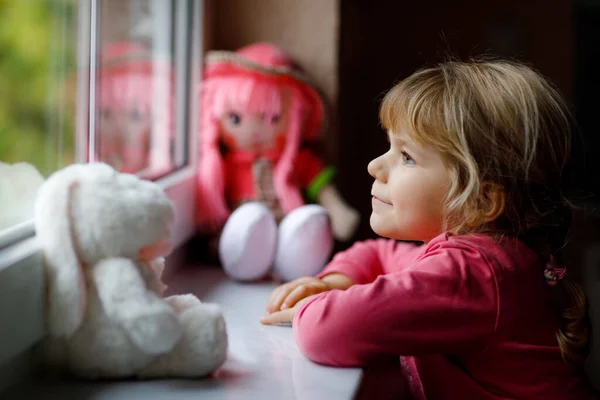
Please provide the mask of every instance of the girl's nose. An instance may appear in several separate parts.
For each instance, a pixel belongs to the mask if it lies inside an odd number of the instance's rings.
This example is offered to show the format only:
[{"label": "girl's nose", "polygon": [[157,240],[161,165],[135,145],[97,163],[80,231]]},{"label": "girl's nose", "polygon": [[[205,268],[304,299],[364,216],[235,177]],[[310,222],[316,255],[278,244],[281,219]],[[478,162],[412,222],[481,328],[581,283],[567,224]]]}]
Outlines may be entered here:
[{"label": "girl's nose", "polygon": [[367,168],[370,175],[374,178],[386,184],[387,180],[387,171],[385,167],[385,161],[383,155],[376,158],[369,163]]}]

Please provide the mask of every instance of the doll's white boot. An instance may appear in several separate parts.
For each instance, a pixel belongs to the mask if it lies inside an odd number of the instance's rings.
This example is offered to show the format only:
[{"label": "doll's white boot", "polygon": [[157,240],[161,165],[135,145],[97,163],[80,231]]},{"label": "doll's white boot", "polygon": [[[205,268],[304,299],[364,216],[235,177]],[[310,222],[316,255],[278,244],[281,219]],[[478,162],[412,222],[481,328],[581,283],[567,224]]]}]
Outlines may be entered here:
[{"label": "doll's white boot", "polygon": [[252,201],[241,206],[234,211],[226,222],[219,241],[219,258],[226,273],[231,277],[238,280],[247,281],[259,279],[265,275],[273,264],[277,241],[277,226],[272,212],[262,204]]},{"label": "doll's white boot", "polygon": [[284,218],[280,225],[274,267],[274,275],[286,282],[303,276],[313,276],[322,270],[330,256],[334,244],[329,217],[325,208],[318,205],[306,205],[296,209]]}]

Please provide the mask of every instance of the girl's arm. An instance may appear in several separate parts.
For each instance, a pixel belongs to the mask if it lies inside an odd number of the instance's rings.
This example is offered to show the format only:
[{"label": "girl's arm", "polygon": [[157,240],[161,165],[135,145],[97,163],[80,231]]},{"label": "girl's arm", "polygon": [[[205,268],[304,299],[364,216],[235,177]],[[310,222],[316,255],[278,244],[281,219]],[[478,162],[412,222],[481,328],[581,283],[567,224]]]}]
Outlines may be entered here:
[{"label": "girl's arm", "polygon": [[268,300],[266,308],[268,315],[260,319],[262,323],[267,324],[285,322],[291,322],[300,300],[323,292],[336,289],[344,290],[356,284],[363,284],[372,282],[380,275],[401,269],[412,264],[420,252],[419,247],[411,244],[380,239],[357,243],[349,249],[335,256],[332,262],[319,274],[315,277],[303,277],[279,286],[272,294]]},{"label": "girl's arm", "polygon": [[320,274],[316,278],[323,278],[333,273],[341,274],[351,279],[354,284],[363,284],[373,282],[378,276],[396,271],[412,264],[419,253],[419,246],[411,243],[399,242],[388,239],[377,239],[358,242],[345,251],[338,253]]},{"label": "girl's arm", "polygon": [[495,330],[498,311],[498,293],[494,272],[478,251],[468,248],[446,248],[440,246],[432,250],[412,266],[398,272],[380,276],[371,284],[355,285],[344,291],[328,291],[310,299],[298,309],[294,316],[293,327],[297,343],[306,356],[317,363],[339,366],[360,366],[380,357],[393,355],[440,354],[451,354],[467,350],[484,348],[489,337]]}]

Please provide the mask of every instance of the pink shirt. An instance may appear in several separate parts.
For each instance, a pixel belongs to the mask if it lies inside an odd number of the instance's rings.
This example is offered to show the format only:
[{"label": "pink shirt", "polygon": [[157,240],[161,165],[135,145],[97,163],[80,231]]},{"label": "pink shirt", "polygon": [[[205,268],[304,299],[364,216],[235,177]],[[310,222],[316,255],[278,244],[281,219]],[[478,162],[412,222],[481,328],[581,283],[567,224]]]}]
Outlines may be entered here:
[{"label": "pink shirt", "polygon": [[362,366],[381,357],[393,355],[400,356],[405,377],[415,398],[440,399],[585,399],[592,398],[583,379],[562,360],[556,337],[557,322],[550,304],[551,288],[544,282],[543,266],[534,252],[518,240],[506,239],[500,244],[483,234],[459,236],[443,234],[422,246],[382,239],[358,243],[348,250],[335,256],[320,276],[337,271],[350,277],[357,283],[345,291],[335,290],[320,294],[299,308],[293,320],[295,338],[301,351],[314,362],[335,366]]}]

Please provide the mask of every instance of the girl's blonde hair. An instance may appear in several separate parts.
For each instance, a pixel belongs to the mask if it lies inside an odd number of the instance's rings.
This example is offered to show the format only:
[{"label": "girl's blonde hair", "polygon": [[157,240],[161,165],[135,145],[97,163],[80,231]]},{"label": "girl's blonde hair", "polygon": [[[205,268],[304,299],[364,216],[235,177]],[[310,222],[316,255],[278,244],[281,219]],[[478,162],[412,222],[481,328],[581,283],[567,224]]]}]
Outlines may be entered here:
[{"label": "girl's blonde hair", "polygon": [[[446,229],[458,233],[486,231],[498,236],[507,235],[517,237],[538,252],[544,261],[561,263],[560,250],[564,247],[571,220],[571,207],[563,192],[564,172],[570,152],[572,117],[558,90],[537,71],[521,63],[499,60],[475,60],[468,62],[451,61],[418,71],[391,89],[384,98],[380,112],[380,119],[384,128],[394,133],[402,129],[416,142],[439,151],[443,156],[444,163],[454,178],[446,200]],[[585,297],[580,287],[572,281],[564,279],[558,284],[562,311],[558,340],[564,358],[578,365],[587,346],[588,334]],[[489,197],[482,194],[491,187],[505,193],[505,207],[501,217],[491,223],[482,223]]]}]

